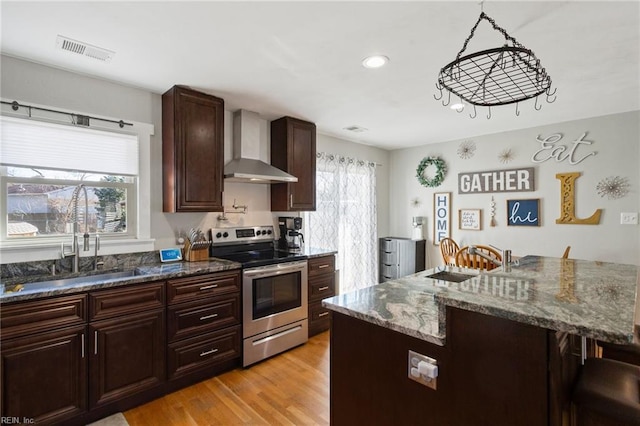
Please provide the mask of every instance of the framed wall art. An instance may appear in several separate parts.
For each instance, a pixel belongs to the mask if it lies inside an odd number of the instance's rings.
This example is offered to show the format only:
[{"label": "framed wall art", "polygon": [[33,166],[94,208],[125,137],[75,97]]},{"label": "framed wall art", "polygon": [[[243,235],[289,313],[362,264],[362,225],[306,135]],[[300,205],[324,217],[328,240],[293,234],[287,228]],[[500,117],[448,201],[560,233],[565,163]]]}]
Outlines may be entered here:
[{"label": "framed wall art", "polygon": [[433,207],[434,211],[434,245],[439,245],[442,239],[450,237],[450,225],[451,221],[450,217],[451,201],[451,195],[450,191],[445,193],[434,193],[434,203]]},{"label": "framed wall art", "polygon": [[459,209],[458,213],[459,225],[459,229],[464,230],[481,230],[482,228],[481,216],[482,218],[481,209]]},{"label": "framed wall art", "polygon": [[507,200],[507,226],[540,226],[539,215],[539,199],[513,199],[511,200]]}]

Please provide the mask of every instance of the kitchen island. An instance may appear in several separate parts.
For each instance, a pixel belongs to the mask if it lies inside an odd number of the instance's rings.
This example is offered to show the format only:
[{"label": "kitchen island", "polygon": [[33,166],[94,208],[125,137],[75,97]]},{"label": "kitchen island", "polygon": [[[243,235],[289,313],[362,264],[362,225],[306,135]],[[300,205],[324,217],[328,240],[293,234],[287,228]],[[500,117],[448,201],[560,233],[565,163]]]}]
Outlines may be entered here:
[{"label": "kitchen island", "polygon": [[[570,391],[579,368],[581,347],[579,336],[617,343],[627,343],[633,340],[638,272],[637,266],[567,259],[529,256],[522,258],[508,273],[499,268],[488,273],[448,267],[441,267],[350,293],[323,300],[324,306],[333,311],[331,338],[331,418],[334,425],[360,423],[374,424],[495,425],[559,425],[568,422],[570,410]],[[436,390],[409,379],[409,350],[437,360],[438,372]]]}]

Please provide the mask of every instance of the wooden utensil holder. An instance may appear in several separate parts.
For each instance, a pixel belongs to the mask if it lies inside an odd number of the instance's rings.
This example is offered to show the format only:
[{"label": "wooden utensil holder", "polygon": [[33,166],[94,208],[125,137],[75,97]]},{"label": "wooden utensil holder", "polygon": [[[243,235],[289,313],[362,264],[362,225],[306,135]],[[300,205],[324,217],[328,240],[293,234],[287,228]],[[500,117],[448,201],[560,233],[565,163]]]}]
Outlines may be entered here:
[{"label": "wooden utensil holder", "polygon": [[201,261],[209,259],[209,247],[210,243],[199,247],[194,247],[188,239],[185,243],[184,252],[186,261]]}]

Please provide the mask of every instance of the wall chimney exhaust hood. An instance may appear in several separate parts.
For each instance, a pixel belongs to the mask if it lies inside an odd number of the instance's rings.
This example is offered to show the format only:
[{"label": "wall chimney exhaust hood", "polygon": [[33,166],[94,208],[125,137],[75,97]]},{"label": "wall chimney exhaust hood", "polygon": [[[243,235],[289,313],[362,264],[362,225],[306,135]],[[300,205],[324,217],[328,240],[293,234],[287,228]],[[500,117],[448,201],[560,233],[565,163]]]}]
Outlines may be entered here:
[{"label": "wall chimney exhaust hood", "polygon": [[273,183],[296,182],[298,181],[297,177],[291,175],[259,159],[260,149],[260,126],[258,113],[244,110],[237,110],[233,116],[233,159],[224,166],[224,177],[226,182],[265,183]]}]

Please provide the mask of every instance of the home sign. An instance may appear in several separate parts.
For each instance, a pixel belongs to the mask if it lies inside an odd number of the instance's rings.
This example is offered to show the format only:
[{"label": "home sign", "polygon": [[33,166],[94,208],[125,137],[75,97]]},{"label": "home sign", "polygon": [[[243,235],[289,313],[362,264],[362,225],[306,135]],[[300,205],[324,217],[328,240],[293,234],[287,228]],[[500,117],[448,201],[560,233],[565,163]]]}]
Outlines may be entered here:
[{"label": "home sign", "polygon": [[465,173],[458,173],[458,194],[464,194],[485,193],[508,192],[517,192],[534,191],[534,167],[527,168],[499,170]]}]

